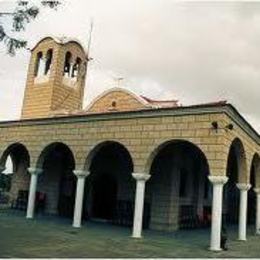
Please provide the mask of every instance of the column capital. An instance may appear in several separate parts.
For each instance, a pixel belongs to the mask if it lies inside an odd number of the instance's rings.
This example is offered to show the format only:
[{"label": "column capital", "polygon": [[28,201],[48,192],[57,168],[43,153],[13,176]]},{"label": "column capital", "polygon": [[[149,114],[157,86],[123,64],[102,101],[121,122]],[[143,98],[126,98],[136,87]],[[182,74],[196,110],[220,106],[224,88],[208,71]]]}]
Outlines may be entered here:
[{"label": "column capital", "polygon": [[260,195],[260,188],[254,188],[254,192],[258,195]]},{"label": "column capital", "polygon": [[216,176],[210,175],[212,176],[208,176],[208,178],[213,185],[216,184],[220,184],[224,185],[228,180],[228,177],[226,176]]},{"label": "column capital", "polygon": [[79,178],[85,178],[91,173],[89,171],[79,170],[73,170],[74,175],[78,176],[76,177]]},{"label": "column capital", "polygon": [[43,169],[39,168],[30,167],[29,169],[28,167],[28,171],[32,176],[33,174],[37,175],[41,174],[43,171]]},{"label": "column capital", "polygon": [[141,181],[142,180],[143,181],[147,181],[151,176],[151,175],[144,173],[132,173],[133,179],[134,177],[137,181]]},{"label": "column capital", "polygon": [[236,185],[239,190],[249,191],[248,190],[250,189],[251,185],[252,184],[246,183],[237,183]]}]

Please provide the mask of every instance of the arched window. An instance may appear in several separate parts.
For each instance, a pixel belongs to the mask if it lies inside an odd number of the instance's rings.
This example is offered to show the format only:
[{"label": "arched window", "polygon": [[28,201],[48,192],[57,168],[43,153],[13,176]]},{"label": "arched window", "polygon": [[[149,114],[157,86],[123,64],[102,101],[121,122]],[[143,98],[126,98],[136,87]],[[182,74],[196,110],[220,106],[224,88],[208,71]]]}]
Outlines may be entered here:
[{"label": "arched window", "polygon": [[37,55],[36,59],[34,72],[34,76],[38,76],[39,74],[40,69],[40,65],[42,62],[43,55],[42,52],[38,52]]},{"label": "arched window", "polygon": [[70,76],[71,64],[71,60],[72,56],[70,52],[67,52],[65,56],[64,70],[63,73],[64,76],[68,77]]},{"label": "arched window", "polygon": [[47,51],[46,60],[44,74],[45,75],[49,74],[51,66],[52,61],[53,51],[54,50],[50,49]]},{"label": "arched window", "polygon": [[79,58],[77,58],[75,64],[73,65],[72,72],[72,78],[74,78],[78,79],[78,77],[80,69],[81,63],[81,59]]},{"label": "arched window", "polygon": [[115,109],[117,104],[116,101],[112,101],[111,106],[112,104],[113,109],[114,107]]}]

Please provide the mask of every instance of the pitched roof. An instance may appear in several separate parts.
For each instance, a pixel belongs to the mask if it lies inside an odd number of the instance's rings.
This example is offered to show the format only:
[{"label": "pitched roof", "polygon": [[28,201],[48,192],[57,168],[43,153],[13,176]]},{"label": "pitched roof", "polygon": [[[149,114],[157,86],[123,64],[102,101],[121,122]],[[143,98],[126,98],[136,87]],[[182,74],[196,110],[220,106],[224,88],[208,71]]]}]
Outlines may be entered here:
[{"label": "pitched roof", "polygon": [[[198,107],[213,106],[221,106],[227,104],[227,100],[223,100],[212,102],[204,103],[188,105],[183,106],[178,104],[178,100],[175,99],[171,100],[155,100],[142,95],[138,95],[128,90],[121,88],[113,88],[106,91],[105,91],[96,97],[87,107],[87,108],[80,110],[72,110],[74,111],[62,110],[52,111],[52,113],[49,117],[55,116],[53,117],[59,116],[80,115],[97,114],[99,113],[94,111],[90,111],[90,108],[97,102],[102,98],[108,94],[117,91],[121,91],[127,94],[129,94],[144,105],[144,108],[139,109],[129,110],[130,113],[130,111],[149,110],[154,110],[152,109],[158,110],[168,108],[174,108],[183,107],[181,108],[189,107],[194,108]],[[121,110],[108,110],[104,113],[110,113],[121,112]]]},{"label": "pitched roof", "polygon": [[147,101],[148,103],[152,105],[152,107],[156,108],[169,107],[175,107],[179,106],[178,104],[178,100],[157,100],[151,99],[142,95],[140,97]]},{"label": "pitched roof", "polygon": [[65,45],[72,42],[72,43],[76,43],[85,53],[87,57],[87,53],[88,55],[87,49],[82,42],[75,38],[69,37],[62,36],[64,37],[58,37],[49,35],[49,36],[44,37],[39,41],[35,44],[33,46],[31,49],[32,52],[39,44],[47,39],[51,39],[58,44]]}]

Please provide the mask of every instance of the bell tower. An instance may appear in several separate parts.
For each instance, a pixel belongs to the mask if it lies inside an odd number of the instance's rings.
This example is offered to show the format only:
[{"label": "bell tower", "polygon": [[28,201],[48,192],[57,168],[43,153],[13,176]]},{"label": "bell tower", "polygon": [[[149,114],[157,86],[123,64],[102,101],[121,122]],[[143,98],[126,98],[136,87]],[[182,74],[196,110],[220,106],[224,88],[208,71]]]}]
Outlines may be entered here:
[{"label": "bell tower", "polygon": [[82,109],[86,73],[88,58],[86,52],[80,43],[75,40],[64,38],[58,39],[50,37],[46,37],[39,42],[31,51],[31,57],[29,65],[23,104],[21,118],[24,119],[49,117],[56,113],[59,111],[69,111]]}]

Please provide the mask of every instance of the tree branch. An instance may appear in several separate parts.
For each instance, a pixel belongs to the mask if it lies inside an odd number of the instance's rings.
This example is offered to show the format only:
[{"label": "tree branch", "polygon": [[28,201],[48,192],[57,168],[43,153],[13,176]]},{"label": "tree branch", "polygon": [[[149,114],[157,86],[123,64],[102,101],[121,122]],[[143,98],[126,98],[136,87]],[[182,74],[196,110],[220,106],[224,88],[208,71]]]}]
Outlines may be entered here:
[{"label": "tree branch", "polygon": [[[15,32],[19,32],[26,29],[26,25],[36,18],[38,15],[40,11],[40,7],[33,5],[29,6],[30,2],[30,1],[19,0],[17,6],[17,7],[14,12],[0,12],[0,18],[4,17],[5,16],[11,16],[12,18],[12,30]],[[9,36],[2,25],[0,25],[0,42],[4,42],[6,44],[7,48],[7,52],[11,55],[15,55],[16,50],[21,48],[25,48],[27,44],[27,41],[23,39],[19,39],[14,37]],[[40,3],[43,7],[47,7],[56,10],[57,8],[61,3],[60,1],[50,0],[44,0],[40,1]]]}]

